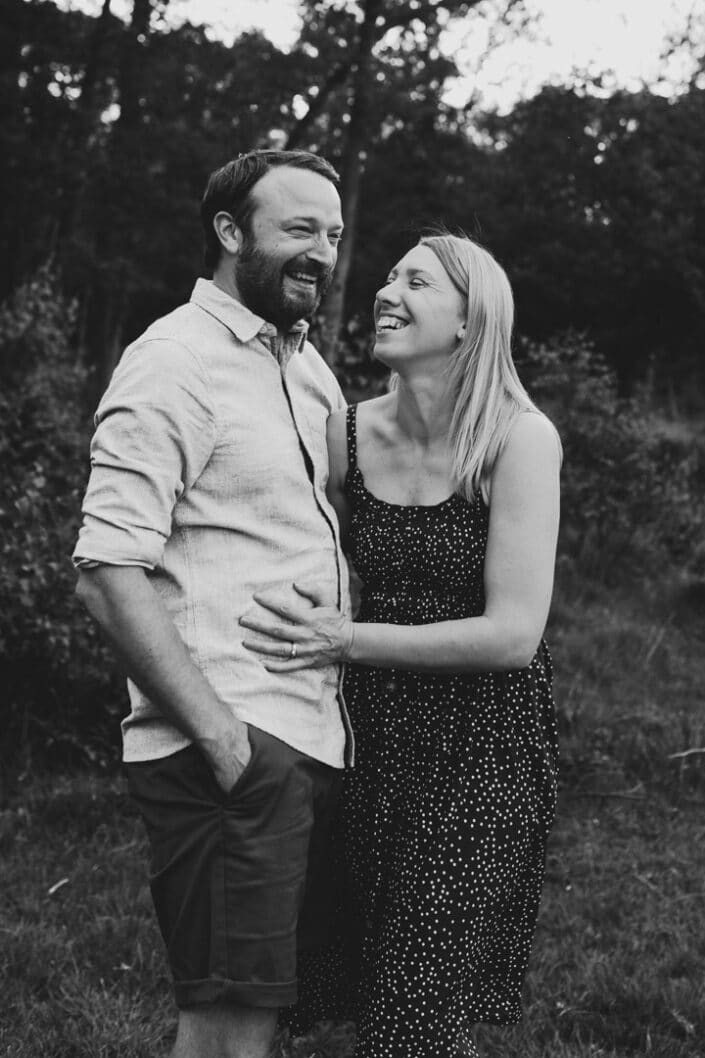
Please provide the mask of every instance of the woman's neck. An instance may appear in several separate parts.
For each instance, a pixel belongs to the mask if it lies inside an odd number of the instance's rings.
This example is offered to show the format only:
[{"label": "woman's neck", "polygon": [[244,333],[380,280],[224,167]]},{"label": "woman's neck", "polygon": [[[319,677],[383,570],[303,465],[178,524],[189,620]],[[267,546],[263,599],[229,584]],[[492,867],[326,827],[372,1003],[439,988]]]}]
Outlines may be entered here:
[{"label": "woman's neck", "polygon": [[427,375],[411,379],[399,377],[394,393],[396,397],[394,416],[397,427],[409,440],[429,449],[436,444],[447,442],[453,410],[445,379]]}]

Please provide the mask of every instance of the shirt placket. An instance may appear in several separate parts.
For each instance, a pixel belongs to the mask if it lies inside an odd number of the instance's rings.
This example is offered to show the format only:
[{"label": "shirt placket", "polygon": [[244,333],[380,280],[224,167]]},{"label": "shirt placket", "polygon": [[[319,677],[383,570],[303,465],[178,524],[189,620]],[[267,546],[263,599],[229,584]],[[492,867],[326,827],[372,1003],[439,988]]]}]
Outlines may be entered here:
[{"label": "shirt placket", "polygon": [[[265,324],[258,336],[278,363],[282,388],[303,456],[316,504],[329,529],[333,538],[337,578],[337,606],[341,608],[343,597],[343,573],[341,561],[342,551],[337,522],[324,507],[320,498],[320,485],[316,477],[316,464],[305,438],[305,433],[299,422],[298,415],[305,416],[297,407],[287,380],[287,368],[290,358],[300,350],[303,337],[300,333],[295,339],[294,335],[280,336],[271,325]],[[338,697],[342,718],[346,733],[346,761],[348,766],[353,766],[355,758],[355,741],[351,723],[343,693],[343,684],[346,666],[341,664],[337,687]]]},{"label": "shirt placket", "polygon": [[341,607],[343,596],[343,577],[340,556],[341,552],[338,527],[329,513],[323,505],[320,498],[321,486],[317,479],[316,464],[306,439],[306,431],[299,420],[300,415],[305,419],[305,415],[298,408],[287,379],[287,368],[291,357],[298,354],[304,335],[301,331],[285,335],[278,334],[271,325],[265,324],[258,336],[279,363],[282,387],[299,443],[303,453],[316,504],[330,531],[335,545],[335,552],[337,579],[337,605]]}]

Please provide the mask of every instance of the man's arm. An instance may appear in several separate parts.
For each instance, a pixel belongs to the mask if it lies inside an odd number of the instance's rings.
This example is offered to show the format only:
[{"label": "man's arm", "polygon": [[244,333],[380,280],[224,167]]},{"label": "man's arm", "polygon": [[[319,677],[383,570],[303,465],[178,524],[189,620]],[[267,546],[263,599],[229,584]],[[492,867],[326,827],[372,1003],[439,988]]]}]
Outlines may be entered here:
[{"label": "man's arm", "polygon": [[115,566],[103,564],[79,571],[77,594],[110,642],[126,673],[175,725],[195,742],[211,767],[220,786],[226,793],[233,787],[248,761],[251,753],[246,724],[237,720],[193,662],[163,602],[150,583],[144,569],[137,566]]},{"label": "man's arm", "polygon": [[126,672],[169,720],[198,745],[223,789],[230,790],[250,756],[246,726],[234,717],[193,662],[170,615],[145,571],[159,564],[171,530],[174,507],[183,493],[197,481],[214,448],[216,429],[209,382],[202,365],[190,349],[170,339],[144,340],[123,358],[100,405],[91,451],[91,475],[83,506],[84,521],[73,558],[79,567],[78,594],[113,646]]}]

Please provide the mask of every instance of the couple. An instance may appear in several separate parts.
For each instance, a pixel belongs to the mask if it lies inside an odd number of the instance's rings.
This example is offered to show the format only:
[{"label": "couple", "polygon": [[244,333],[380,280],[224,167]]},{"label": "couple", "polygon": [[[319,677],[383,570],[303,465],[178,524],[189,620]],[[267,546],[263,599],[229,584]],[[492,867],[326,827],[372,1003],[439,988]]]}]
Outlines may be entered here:
[{"label": "couple", "polygon": [[[376,354],[395,374],[387,395],[346,410],[340,387],[306,338],[306,325],[333,273],[342,226],[337,174],[325,160],[305,152],[254,151],[212,173],[201,207],[211,281],[198,280],[189,303],[152,325],[126,352],[98,409],[83,523],[75,553],[80,596],[111,642],[129,676],[131,711],[122,726],[129,787],[148,827],[152,895],[173,974],[179,1021],[173,1058],[266,1058],[280,1009],[298,1003],[290,1019],[354,1015],[359,1058],[436,1058],[474,1054],[472,1027],[480,1021],[515,1022],[540,894],[546,836],[554,811],[556,757],[550,662],[541,638],[550,600],[558,516],[559,441],[518,382],[509,351],[513,302],[505,274],[489,254],[466,238],[426,237],[395,265],[375,298]],[[363,584],[359,614],[351,618],[344,547]],[[342,661],[348,661],[344,702],[339,684]]]}]

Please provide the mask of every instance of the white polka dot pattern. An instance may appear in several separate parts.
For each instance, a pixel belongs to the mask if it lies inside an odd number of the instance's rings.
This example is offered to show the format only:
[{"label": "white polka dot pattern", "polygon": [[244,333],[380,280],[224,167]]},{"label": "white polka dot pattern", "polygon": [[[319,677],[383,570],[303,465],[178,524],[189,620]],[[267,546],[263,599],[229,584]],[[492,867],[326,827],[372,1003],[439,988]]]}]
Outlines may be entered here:
[{"label": "white polka dot pattern", "polygon": [[[344,691],[357,741],[357,765],[346,777],[336,836],[343,888],[340,944],[301,969],[298,1025],[333,1015],[355,1018],[358,1030],[355,1058],[446,1058],[476,1055],[469,1030],[478,1022],[512,1023],[520,1018],[520,995],[533,935],[543,876],[546,839],[555,811],[557,753],[550,656],[543,642],[528,668],[510,673],[444,675],[349,666]],[[353,559],[364,584],[359,621],[417,624],[481,614],[484,608],[483,571],[489,512],[480,497],[472,505],[458,494],[435,506],[402,506],[383,502],[368,492],[356,461],[355,407],[348,411],[349,474],[346,487],[352,507],[351,532]]]}]

